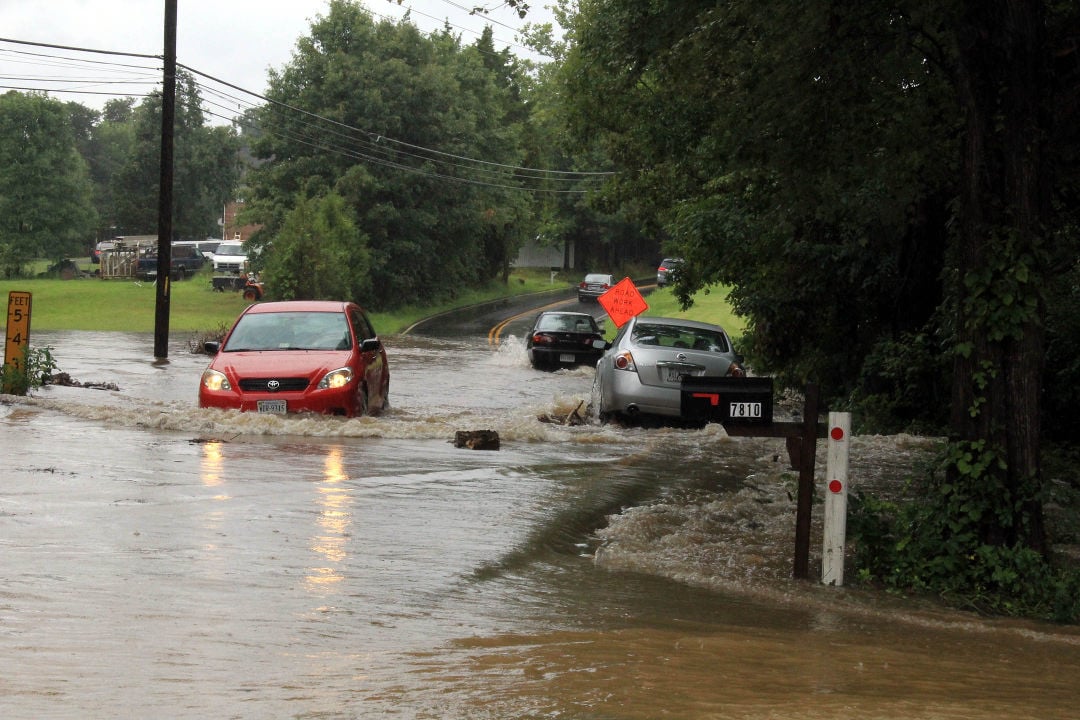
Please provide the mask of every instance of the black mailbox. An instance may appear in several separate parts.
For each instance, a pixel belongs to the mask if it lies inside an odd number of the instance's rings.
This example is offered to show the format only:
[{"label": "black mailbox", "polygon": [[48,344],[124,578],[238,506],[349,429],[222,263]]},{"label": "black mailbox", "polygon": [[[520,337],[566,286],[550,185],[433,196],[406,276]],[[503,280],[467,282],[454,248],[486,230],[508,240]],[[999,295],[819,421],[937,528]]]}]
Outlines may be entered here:
[{"label": "black mailbox", "polygon": [[695,377],[688,376],[683,378],[681,385],[681,411],[683,418],[694,421],[714,422],[734,424],[767,425],[772,424],[773,378]]}]

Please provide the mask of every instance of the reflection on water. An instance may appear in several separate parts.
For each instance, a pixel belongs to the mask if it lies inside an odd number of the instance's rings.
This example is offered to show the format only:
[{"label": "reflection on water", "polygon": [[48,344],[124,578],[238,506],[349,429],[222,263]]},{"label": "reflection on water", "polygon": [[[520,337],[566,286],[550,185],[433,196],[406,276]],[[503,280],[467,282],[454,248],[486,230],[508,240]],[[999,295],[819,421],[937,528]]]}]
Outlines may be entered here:
[{"label": "reflection on water", "polygon": [[349,479],[343,467],[341,446],[330,446],[324,461],[324,478],[316,488],[316,506],[318,510],[318,528],[321,532],[312,539],[312,550],[325,561],[327,565],[311,568],[306,580],[310,587],[325,593],[328,586],[340,583],[345,579],[339,569],[347,554],[347,540],[352,517],[351,512],[352,500],[350,490],[345,484]]},{"label": "reflection on water", "polygon": [[[0,434],[7,466],[0,482],[0,716],[16,718],[211,717],[446,718],[941,718],[951,720],[1074,717],[1080,640],[1076,629],[978,617],[790,579],[794,518],[790,474],[777,441],[729,438],[717,427],[693,431],[561,426],[538,421],[540,415],[565,414],[589,396],[591,369],[536,373],[512,339],[494,351],[481,341],[390,337],[392,411],[380,418],[283,418],[199,410],[194,389],[206,360],[175,346],[167,366],[153,366],[150,336],[60,333],[49,342],[62,369],[81,381],[116,382],[118,392],[56,387],[0,403]],[[883,482],[933,448],[918,437],[855,438],[852,444],[852,483]],[[504,442],[499,452],[461,450],[450,443],[457,429],[495,429]]]}]

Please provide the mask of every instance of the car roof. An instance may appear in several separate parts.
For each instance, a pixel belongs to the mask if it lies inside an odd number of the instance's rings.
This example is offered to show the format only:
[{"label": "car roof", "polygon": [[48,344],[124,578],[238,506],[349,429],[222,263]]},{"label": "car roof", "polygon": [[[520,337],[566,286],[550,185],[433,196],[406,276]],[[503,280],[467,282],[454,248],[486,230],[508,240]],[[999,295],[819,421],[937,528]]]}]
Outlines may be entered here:
[{"label": "car roof", "polygon": [[544,311],[539,314],[542,316],[550,316],[557,315],[579,317],[593,317],[588,313],[573,311]]},{"label": "car roof", "polygon": [[246,314],[255,314],[289,312],[344,312],[351,307],[359,307],[352,303],[345,301],[297,300],[299,301],[282,301],[262,302],[251,305],[247,310]]},{"label": "car roof", "polygon": [[647,323],[661,325],[688,327],[707,330],[715,330],[723,331],[722,327],[715,324],[680,318],[644,316],[639,315],[633,318],[633,323]]}]

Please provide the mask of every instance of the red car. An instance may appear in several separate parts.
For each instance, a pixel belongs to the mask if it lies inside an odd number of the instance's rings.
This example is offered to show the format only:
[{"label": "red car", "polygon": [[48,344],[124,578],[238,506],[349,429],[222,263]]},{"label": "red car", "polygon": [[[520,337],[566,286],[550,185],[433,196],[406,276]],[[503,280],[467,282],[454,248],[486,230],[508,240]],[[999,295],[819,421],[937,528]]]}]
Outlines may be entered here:
[{"label": "red car", "polygon": [[202,376],[199,391],[199,407],[283,414],[309,412],[356,417],[388,408],[389,369],[385,350],[363,309],[354,303],[334,301],[285,301],[253,304],[240,315],[221,343],[206,342],[203,349],[214,357]]}]

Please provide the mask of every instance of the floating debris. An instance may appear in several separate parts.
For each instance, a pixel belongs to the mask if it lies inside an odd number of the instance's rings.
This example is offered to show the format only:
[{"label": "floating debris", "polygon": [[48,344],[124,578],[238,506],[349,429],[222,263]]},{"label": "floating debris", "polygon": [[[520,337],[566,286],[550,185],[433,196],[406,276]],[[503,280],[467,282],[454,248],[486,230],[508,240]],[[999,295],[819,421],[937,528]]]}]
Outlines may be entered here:
[{"label": "floating debris", "polygon": [[62,386],[118,391],[119,387],[115,383],[107,382],[81,382],[70,377],[69,373],[61,372],[50,376],[46,384],[50,384]]},{"label": "floating debris", "polygon": [[454,442],[455,447],[483,450],[500,450],[500,440],[497,431],[491,430],[476,430],[474,431],[456,431]]},{"label": "floating debris", "polygon": [[587,418],[580,413],[585,401],[581,401],[574,410],[564,416],[556,415],[549,413],[539,415],[537,419],[541,422],[563,425],[576,426],[587,424]]}]

